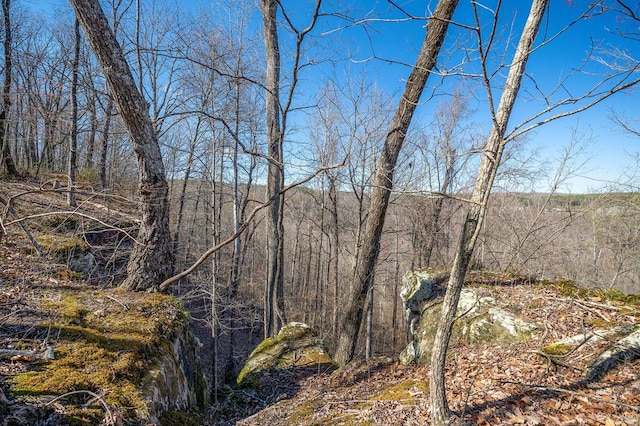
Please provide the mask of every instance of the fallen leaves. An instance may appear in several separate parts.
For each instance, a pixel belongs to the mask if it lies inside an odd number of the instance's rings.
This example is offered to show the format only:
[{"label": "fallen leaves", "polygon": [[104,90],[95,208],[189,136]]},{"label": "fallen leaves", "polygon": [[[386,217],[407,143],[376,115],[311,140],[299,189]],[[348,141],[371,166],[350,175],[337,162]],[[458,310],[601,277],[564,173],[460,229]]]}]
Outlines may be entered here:
[{"label": "fallen leaves", "polygon": [[[526,320],[546,325],[546,329],[530,342],[507,345],[478,346],[459,342],[450,349],[447,367],[447,388],[449,404],[459,415],[459,424],[467,426],[478,425],[559,425],[616,426],[637,425],[640,420],[640,360],[624,363],[597,382],[586,382],[581,369],[559,366],[550,366],[545,359],[534,353],[540,348],[562,338],[597,329],[603,315],[615,319],[617,325],[637,323],[639,319],[633,312],[620,315],[605,301],[586,300],[590,304],[576,303],[550,288],[529,286],[500,287],[492,296],[519,312]],[[310,376],[299,382],[299,389],[290,399],[278,402],[277,409],[268,409],[238,423],[242,425],[288,425],[296,415],[296,407],[306,405],[314,407],[313,422],[300,424],[325,424],[428,425],[430,413],[429,399],[426,391],[414,401],[400,400],[375,400],[375,396],[407,380],[429,382],[429,368],[372,363],[363,371],[360,366],[334,375]]]}]

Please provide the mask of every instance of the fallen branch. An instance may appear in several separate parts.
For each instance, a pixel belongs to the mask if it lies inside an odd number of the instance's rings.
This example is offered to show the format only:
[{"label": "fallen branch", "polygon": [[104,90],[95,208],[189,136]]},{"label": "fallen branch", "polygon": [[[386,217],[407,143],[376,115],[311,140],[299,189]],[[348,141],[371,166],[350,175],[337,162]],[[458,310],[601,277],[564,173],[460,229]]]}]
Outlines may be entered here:
[{"label": "fallen branch", "polygon": [[593,400],[601,403],[610,404],[622,407],[638,412],[640,412],[640,406],[637,406],[616,401],[612,400],[605,399],[589,394],[581,392],[574,391],[566,389],[546,386],[542,385],[535,385],[524,383],[512,381],[504,380],[500,380],[499,383],[519,385],[520,386],[532,388],[545,390],[553,392],[569,394],[569,395],[574,396],[581,397]]},{"label": "fallen branch", "polygon": [[[42,249],[31,233],[24,224],[22,224],[19,217],[11,205],[11,203],[6,201],[4,198],[0,197],[0,202],[5,206],[4,210],[5,210],[0,218],[0,241],[2,240],[2,236],[7,234],[6,230],[6,226],[13,223],[17,222],[22,230],[26,235],[39,256],[42,256]],[[6,213],[10,213],[15,220],[9,223],[5,223],[6,221]]]},{"label": "fallen branch", "polygon": [[38,353],[34,351],[23,350],[5,349],[0,349],[0,359],[13,359],[14,357],[27,358],[34,358],[38,357]]}]

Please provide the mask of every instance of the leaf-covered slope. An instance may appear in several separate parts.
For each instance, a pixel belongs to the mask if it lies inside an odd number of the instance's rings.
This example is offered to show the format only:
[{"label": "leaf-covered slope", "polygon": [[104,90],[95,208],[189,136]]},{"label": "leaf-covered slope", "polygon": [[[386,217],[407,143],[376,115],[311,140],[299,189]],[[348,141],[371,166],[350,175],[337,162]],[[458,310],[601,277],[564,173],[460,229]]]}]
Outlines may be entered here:
[{"label": "leaf-covered slope", "polygon": [[[555,364],[541,354],[541,349],[579,330],[586,331],[639,323],[640,311],[634,301],[615,301],[621,296],[613,293],[580,291],[567,283],[548,283],[500,285],[498,280],[483,280],[478,288],[488,296],[495,298],[499,305],[540,326],[541,330],[531,340],[503,345],[477,345],[458,341],[451,347],[447,368],[447,385],[449,401],[460,417],[460,425],[580,425],[635,425],[640,419],[640,359],[623,362],[598,380],[589,380],[581,366]],[[239,410],[229,417],[218,416],[216,424],[262,425],[353,424],[384,425],[429,425],[429,367],[405,366],[386,360],[375,360],[370,362],[360,361],[335,372],[306,376],[274,377],[273,387],[278,389],[279,401],[268,400],[268,395],[244,392],[234,395]]]}]

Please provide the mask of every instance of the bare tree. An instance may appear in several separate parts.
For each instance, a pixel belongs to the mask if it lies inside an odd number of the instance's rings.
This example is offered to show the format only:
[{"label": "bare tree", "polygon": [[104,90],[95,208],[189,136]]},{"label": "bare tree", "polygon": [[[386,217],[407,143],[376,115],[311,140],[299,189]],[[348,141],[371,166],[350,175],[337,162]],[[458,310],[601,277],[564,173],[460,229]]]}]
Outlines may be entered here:
[{"label": "bare tree", "polygon": [[[480,138],[469,119],[473,112],[470,106],[470,89],[465,86],[457,86],[449,99],[439,104],[428,127],[429,134],[419,134],[416,140],[416,151],[412,159],[412,168],[418,170],[417,175],[411,180],[418,181],[421,186],[417,191],[427,190],[427,197],[416,197],[415,219],[412,223],[415,237],[412,242],[414,246],[414,258],[411,263],[418,267],[439,267],[449,261],[447,253],[451,238],[447,231],[451,226],[450,218],[445,215],[446,209],[452,202],[451,197],[465,189],[460,186],[468,184],[464,176],[477,149],[476,140]],[[439,254],[439,259],[434,258]]]},{"label": "bare tree", "polygon": [[10,10],[11,6],[10,0],[2,0],[2,4],[4,23],[4,79],[2,97],[2,110],[0,110],[0,142],[1,146],[0,155],[0,165],[4,167],[6,173],[12,176],[17,176],[18,174],[11,152],[8,138],[9,120],[8,120],[11,107],[11,97],[12,65],[12,41],[11,14]]},{"label": "bare tree", "polygon": [[442,310],[442,315],[434,341],[431,365],[431,378],[430,389],[432,413],[432,424],[437,425],[449,424],[452,414],[449,409],[445,391],[445,368],[447,348],[450,340],[457,307],[465,276],[486,211],[489,196],[499,166],[506,142],[504,137],[509,119],[515,102],[531,51],[549,0],[534,0],[510,68],[502,97],[495,115],[491,133],[485,145],[476,183],[471,198],[461,234],[458,248],[454,260]]},{"label": "bare tree", "polygon": [[293,60],[292,79],[286,98],[281,103],[280,90],[281,64],[277,25],[277,15],[280,3],[276,0],[261,0],[265,46],[267,58],[266,83],[266,110],[268,170],[267,175],[267,197],[274,198],[267,211],[267,227],[268,231],[267,242],[267,279],[265,287],[265,319],[264,324],[265,336],[275,336],[286,319],[284,301],[284,233],[283,218],[284,196],[282,190],[285,181],[284,177],[283,146],[287,122],[287,115],[290,110],[297,83],[302,51],[301,47],[305,38],[314,28],[318,18],[321,0],[316,0],[309,25],[301,30],[296,28],[284,11],[286,19],[296,38],[295,52]]},{"label": "bare tree", "polygon": [[440,0],[427,25],[427,33],[416,63],[406,84],[404,93],[390,127],[379,162],[374,182],[374,187],[363,239],[362,253],[355,268],[355,284],[342,320],[335,357],[338,364],[345,364],[353,358],[362,321],[365,297],[373,283],[375,267],[379,253],[382,230],[392,187],[396,163],[415,110],[431,70],[435,65],[448,28],[449,23],[458,4],[458,0]]},{"label": "bare tree", "polygon": [[283,140],[280,119],[280,47],[278,42],[277,21],[278,2],[274,0],[261,0],[265,45],[267,56],[266,89],[266,102],[268,151],[269,159],[267,185],[267,192],[268,196],[277,195],[267,210],[267,224],[268,230],[267,245],[268,267],[264,307],[265,307],[264,330],[265,337],[275,336],[283,322],[286,322],[284,310],[283,296],[284,274],[283,268],[284,242],[284,231],[282,219],[283,199],[279,194],[283,185],[284,178],[282,144]]},{"label": "bare tree", "polygon": [[129,132],[138,162],[138,176],[142,218],[138,238],[139,244],[135,245],[127,267],[128,275],[122,285],[127,290],[157,290],[160,283],[173,273],[173,255],[169,225],[168,187],[156,132],[147,111],[148,105],[138,90],[128,65],[116,39],[97,0],[70,0],[87,38],[104,70],[105,76],[110,86],[118,109]]},{"label": "bare tree", "polygon": [[72,62],[71,103],[71,121],[70,140],[68,166],[68,185],[67,202],[69,206],[76,206],[75,187],[76,182],[77,160],[78,138],[78,83],[80,48],[80,29],[78,19],[74,20],[74,54]]}]

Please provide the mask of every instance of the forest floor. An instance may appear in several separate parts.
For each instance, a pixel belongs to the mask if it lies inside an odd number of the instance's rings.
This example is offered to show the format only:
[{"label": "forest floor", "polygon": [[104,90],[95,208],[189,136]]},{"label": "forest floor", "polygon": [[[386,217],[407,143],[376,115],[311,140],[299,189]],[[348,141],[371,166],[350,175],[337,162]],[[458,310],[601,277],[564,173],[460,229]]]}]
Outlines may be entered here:
[{"label": "forest floor", "polygon": [[[630,360],[619,365],[599,380],[587,381],[582,367],[568,358],[565,362],[553,362],[541,353],[541,349],[565,337],[618,325],[637,324],[640,320],[638,305],[616,300],[624,297],[614,292],[580,291],[566,282],[550,284],[532,284],[491,274],[491,278],[473,277],[470,285],[495,298],[500,306],[541,327],[540,332],[530,341],[505,345],[474,345],[459,341],[450,346],[447,366],[446,385],[450,408],[456,412],[459,425],[640,425],[640,359]],[[391,359],[376,359],[369,361],[359,361],[335,371],[272,371],[262,380],[263,386],[257,390],[235,390],[215,408],[213,424],[264,425],[349,425],[356,424],[379,425],[429,425],[429,367],[405,366]]]}]

